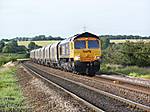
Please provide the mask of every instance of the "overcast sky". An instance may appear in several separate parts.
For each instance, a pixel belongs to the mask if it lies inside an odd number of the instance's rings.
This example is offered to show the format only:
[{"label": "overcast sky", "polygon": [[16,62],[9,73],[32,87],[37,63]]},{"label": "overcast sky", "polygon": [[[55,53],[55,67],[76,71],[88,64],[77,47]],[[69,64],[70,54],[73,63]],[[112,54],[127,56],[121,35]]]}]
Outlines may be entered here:
[{"label": "overcast sky", "polygon": [[59,36],[67,38],[75,34],[83,32],[83,27],[86,26],[86,30],[93,33],[100,35],[137,35],[146,36],[150,35],[150,0],[0,0],[0,38],[10,38],[27,36],[28,37],[43,34],[47,36],[51,35],[54,36]]}]

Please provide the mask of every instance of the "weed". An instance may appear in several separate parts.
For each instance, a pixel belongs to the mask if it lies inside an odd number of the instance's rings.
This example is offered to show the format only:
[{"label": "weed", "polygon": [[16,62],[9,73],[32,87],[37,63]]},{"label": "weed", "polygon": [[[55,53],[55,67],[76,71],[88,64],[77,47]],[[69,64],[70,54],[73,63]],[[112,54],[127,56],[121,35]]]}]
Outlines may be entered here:
[{"label": "weed", "polygon": [[0,68],[0,111],[6,111],[4,112],[11,111],[20,111],[22,107],[23,105],[24,107],[23,103],[24,97],[23,98],[22,93],[19,87],[16,82],[15,76],[16,68],[14,67],[10,67],[12,68]]},{"label": "weed", "polygon": [[22,54],[12,53],[1,53],[0,56],[0,66],[10,61],[16,61],[18,59],[26,58],[27,57],[26,54]]},{"label": "weed", "polygon": [[102,64],[101,67],[101,72],[107,73],[112,72],[113,74],[113,72],[125,74],[126,75],[135,77],[148,78],[150,79],[150,69],[148,68],[144,68],[136,66],[126,66],[116,65],[106,64]]}]

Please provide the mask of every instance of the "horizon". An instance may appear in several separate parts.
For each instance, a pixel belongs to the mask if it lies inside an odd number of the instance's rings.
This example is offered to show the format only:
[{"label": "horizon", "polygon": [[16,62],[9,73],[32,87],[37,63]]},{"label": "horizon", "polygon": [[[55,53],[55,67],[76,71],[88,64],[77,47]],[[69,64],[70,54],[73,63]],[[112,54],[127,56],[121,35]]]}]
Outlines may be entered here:
[{"label": "horizon", "polygon": [[[43,36],[47,37],[52,36],[54,38],[59,37],[65,39],[67,39],[60,36],[56,36],[50,35],[39,34],[41,35],[37,35],[30,37],[23,36],[21,37],[7,38],[3,38],[1,39],[0,37],[0,40],[4,39],[8,39],[12,40],[10,39],[21,38],[31,38],[31,39],[36,37],[37,36],[45,35]],[[143,38],[144,37],[150,37],[150,36],[146,36],[136,35],[107,35],[110,36],[135,36],[133,37],[138,36]],[[101,36],[108,36],[106,35],[96,35],[100,37]],[[69,37],[75,36],[73,35]],[[69,38],[68,36],[67,38]],[[76,34],[75,33],[75,35],[76,35]]]},{"label": "horizon", "polygon": [[[1,38],[0,36],[0,39],[13,39],[18,37],[18,38],[22,37],[21,38],[25,37],[23,38],[33,38],[37,36],[44,35],[46,36],[44,37],[49,37],[50,36],[55,37],[68,38],[74,36],[74,35],[83,33],[85,32],[81,32],[79,33],[78,33],[71,35],[67,37],[63,37],[58,35],[58,36],[53,35],[49,34],[45,35],[47,34],[41,34],[30,36],[18,36],[14,37],[10,38],[12,37],[8,37],[2,38],[4,37]],[[112,36],[120,36],[118,35],[123,36],[135,36],[146,37],[150,37],[150,35],[139,35],[125,34],[99,34],[101,35],[97,34],[95,35],[100,36],[107,36],[105,35]],[[87,31],[86,30],[86,32],[87,32]],[[88,30],[88,32],[89,32],[89,31]],[[91,33],[91,32],[90,31],[90,33]],[[93,34],[94,34],[94,33],[93,32]]]}]

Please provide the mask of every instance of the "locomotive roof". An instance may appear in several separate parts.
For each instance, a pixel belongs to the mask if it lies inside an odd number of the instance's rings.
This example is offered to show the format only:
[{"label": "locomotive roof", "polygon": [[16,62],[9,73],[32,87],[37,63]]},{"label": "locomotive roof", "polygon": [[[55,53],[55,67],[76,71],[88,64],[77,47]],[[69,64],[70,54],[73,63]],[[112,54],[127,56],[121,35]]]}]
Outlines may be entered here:
[{"label": "locomotive roof", "polygon": [[94,37],[99,39],[99,37],[93,34],[88,32],[83,32],[85,33],[75,35],[74,37],[76,37],[74,39],[82,37]]},{"label": "locomotive roof", "polygon": [[83,37],[94,37],[98,39],[99,39],[99,37],[93,34],[88,32],[85,32],[81,34],[77,34],[72,37],[66,39],[60,42],[60,44],[66,43],[67,42],[72,41],[78,38]]}]

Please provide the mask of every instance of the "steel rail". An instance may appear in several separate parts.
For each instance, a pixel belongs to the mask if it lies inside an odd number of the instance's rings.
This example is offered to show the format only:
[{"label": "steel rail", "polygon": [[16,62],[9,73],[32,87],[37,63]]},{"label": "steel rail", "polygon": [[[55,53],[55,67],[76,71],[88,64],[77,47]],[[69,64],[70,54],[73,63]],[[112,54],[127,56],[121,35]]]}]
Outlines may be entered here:
[{"label": "steel rail", "polygon": [[[63,80],[73,83],[79,86],[81,86],[88,89],[92,91],[94,91],[98,93],[102,94],[109,97],[121,102],[125,103],[129,105],[130,105],[130,106],[135,108],[135,107],[142,110],[146,112],[149,112],[150,111],[150,107],[137,103],[123,98],[109,93],[104,91],[99,90],[88,86],[81,83],[77,82],[71,80],[57,75],[56,77],[56,74],[50,73],[45,72],[36,68],[30,65],[26,65],[24,64],[27,69],[31,71],[35,74],[37,75],[38,73],[41,77],[45,77],[43,76],[41,76],[40,73],[39,74],[36,70],[43,72],[44,74],[48,74]],[[95,110],[99,109],[98,107],[94,106],[94,107],[98,108]],[[69,91],[70,93],[70,91],[66,89],[64,90]],[[61,85],[55,84],[59,86]],[[72,95],[73,93],[76,97],[77,95],[76,96],[73,92]],[[84,101],[88,103],[86,100]],[[63,87],[59,87],[62,88],[64,89]],[[51,81],[51,82],[55,83],[52,81]],[[30,68],[32,67],[32,69]],[[78,98],[80,98],[79,96]],[[101,111],[103,111],[102,109]],[[34,71],[33,69],[34,68]]]},{"label": "steel rail", "polygon": [[[97,80],[97,81],[106,83],[106,82],[103,81],[104,80],[107,80],[111,82],[107,82],[109,84],[123,88],[137,92],[139,92],[145,94],[150,95],[150,90],[149,88],[144,86],[138,85],[136,83],[132,83],[124,80],[114,78],[108,77],[104,77],[106,76],[102,77],[104,76],[96,76],[96,78],[100,78],[98,79],[96,79],[94,80]],[[130,85],[133,87],[124,86],[126,85]],[[101,80],[98,80],[100,79],[103,79],[102,80],[102,81]],[[138,86],[140,88],[137,88]],[[136,88],[134,88],[135,86]],[[144,92],[143,90],[144,88]],[[147,90],[148,88],[149,90]]]},{"label": "steel rail", "polygon": [[112,77],[103,76],[99,75],[94,76],[96,77],[106,79],[106,80],[117,81],[124,83],[130,84],[134,86],[138,86],[142,88],[150,89],[150,85],[145,85],[141,83],[139,83],[128,81],[125,80]]},{"label": "steel rail", "polygon": [[[150,89],[150,85],[146,85],[142,83],[139,83],[128,81],[121,79],[111,77],[103,76],[102,76],[98,74],[95,76],[99,78],[104,78],[105,79],[117,81],[130,84],[132,85],[141,87]],[[103,74],[106,75],[108,74]],[[116,74],[115,72],[114,74]],[[123,75],[122,73],[121,75]],[[128,77],[127,76],[127,78],[128,78]]]},{"label": "steel rail", "polygon": [[43,80],[49,83],[62,90],[70,95],[74,98],[78,100],[83,102],[83,103],[97,112],[105,112],[105,111],[88,102],[82,98],[71,92],[57,84],[49,80],[38,73],[34,71],[29,67],[28,66],[23,64],[23,65],[30,73],[35,75],[42,79]]}]

